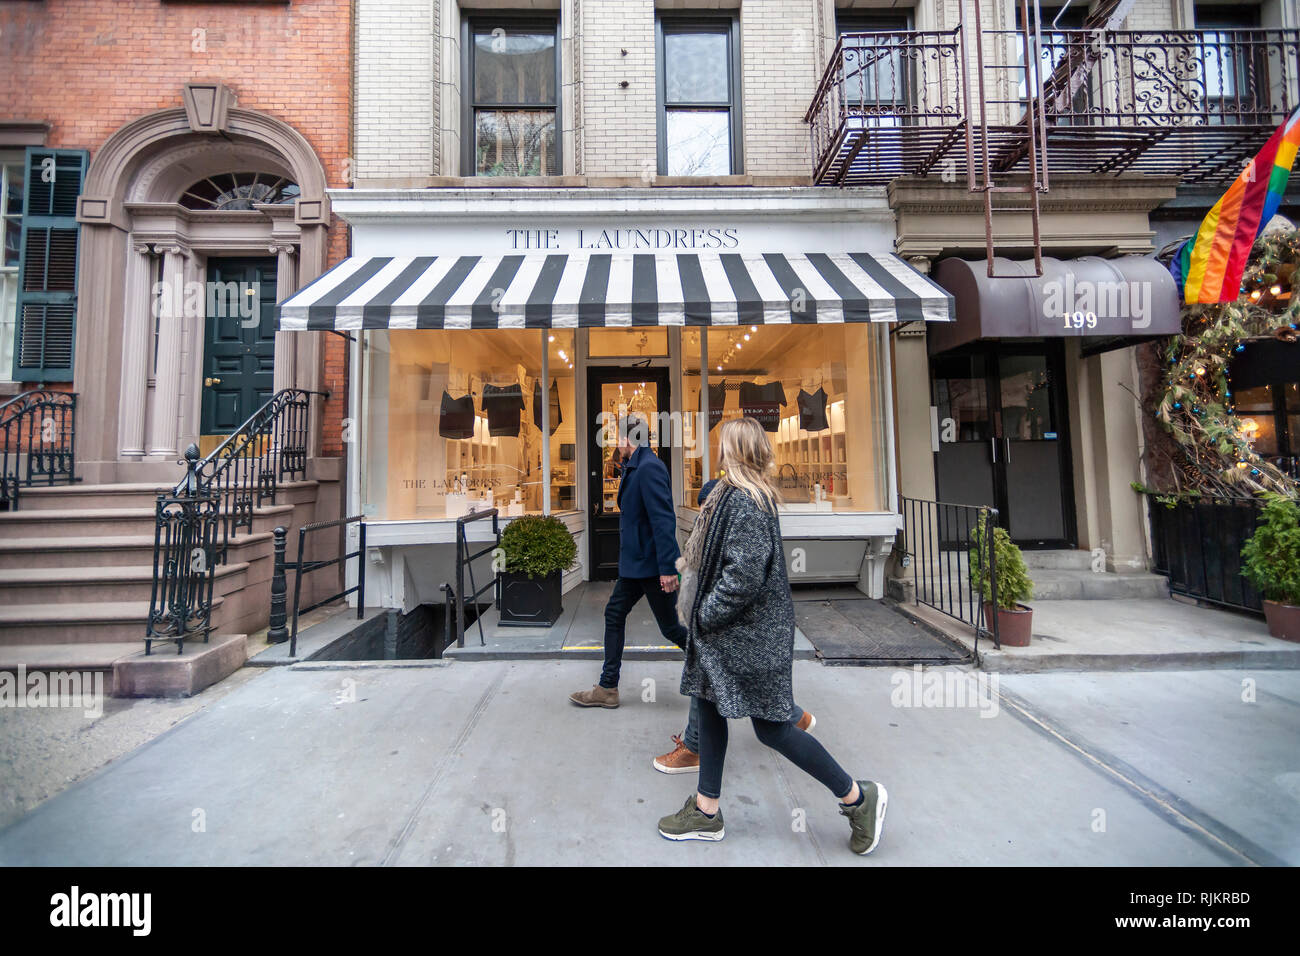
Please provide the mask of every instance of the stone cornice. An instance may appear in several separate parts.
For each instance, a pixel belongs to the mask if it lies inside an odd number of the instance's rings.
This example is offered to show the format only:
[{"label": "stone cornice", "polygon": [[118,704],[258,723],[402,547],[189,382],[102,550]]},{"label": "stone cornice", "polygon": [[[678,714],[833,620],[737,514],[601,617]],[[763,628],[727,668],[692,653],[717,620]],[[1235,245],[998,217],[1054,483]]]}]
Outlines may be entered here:
[{"label": "stone cornice", "polygon": [[[1058,176],[1051,179],[1049,190],[1039,196],[1040,210],[1045,213],[1110,212],[1149,212],[1175,197],[1179,180],[1175,177],[1134,176],[1112,177],[1073,177]],[[983,214],[982,194],[969,192],[964,180],[950,184],[928,179],[897,179],[888,186],[890,206],[899,214]],[[1029,197],[1003,193],[995,199],[995,213],[1029,211]]]}]

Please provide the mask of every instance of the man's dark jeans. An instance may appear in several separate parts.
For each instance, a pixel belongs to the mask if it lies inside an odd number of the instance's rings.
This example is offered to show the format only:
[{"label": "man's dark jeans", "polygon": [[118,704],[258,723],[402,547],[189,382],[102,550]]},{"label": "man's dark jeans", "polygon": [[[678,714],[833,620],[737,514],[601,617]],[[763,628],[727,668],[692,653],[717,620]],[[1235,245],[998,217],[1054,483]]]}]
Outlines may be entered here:
[{"label": "man's dark jeans", "polygon": [[604,664],[599,682],[601,687],[614,688],[618,686],[625,641],[625,626],[627,617],[637,602],[644,596],[649,604],[664,637],[684,649],[687,638],[686,630],[678,621],[676,613],[676,592],[670,593],[663,591],[659,578],[633,578],[619,577],[616,582],[605,611]]}]

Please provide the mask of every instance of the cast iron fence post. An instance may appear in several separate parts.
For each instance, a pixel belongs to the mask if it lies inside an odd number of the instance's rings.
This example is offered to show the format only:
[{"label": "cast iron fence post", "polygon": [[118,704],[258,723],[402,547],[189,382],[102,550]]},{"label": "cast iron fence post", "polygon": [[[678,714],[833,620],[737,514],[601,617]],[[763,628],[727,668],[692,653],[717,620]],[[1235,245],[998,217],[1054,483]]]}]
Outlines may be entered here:
[{"label": "cast iron fence post", "polygon": [[289,635],[286,623],[286,590],[285,559],[287,540],[287,528],[279,526],[273,530],[274,542],[274,569],[271,584],[271,610],[267,639],[269,643],[282,643],[288,640]]}]

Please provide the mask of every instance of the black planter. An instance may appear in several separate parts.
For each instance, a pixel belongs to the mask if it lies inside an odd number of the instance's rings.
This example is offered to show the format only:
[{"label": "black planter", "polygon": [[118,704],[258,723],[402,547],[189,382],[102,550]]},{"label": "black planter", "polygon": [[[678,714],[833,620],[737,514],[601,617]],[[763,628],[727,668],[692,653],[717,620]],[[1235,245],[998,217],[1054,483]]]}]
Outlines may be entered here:
[{"label": "black planter", "polygon": [[546,577],[529,578],[525,575],[502,571],[499,575],[500,591],[500,604],[499,623],[503,626],[551,627],[562,614],[562,573],[557,571]]}]

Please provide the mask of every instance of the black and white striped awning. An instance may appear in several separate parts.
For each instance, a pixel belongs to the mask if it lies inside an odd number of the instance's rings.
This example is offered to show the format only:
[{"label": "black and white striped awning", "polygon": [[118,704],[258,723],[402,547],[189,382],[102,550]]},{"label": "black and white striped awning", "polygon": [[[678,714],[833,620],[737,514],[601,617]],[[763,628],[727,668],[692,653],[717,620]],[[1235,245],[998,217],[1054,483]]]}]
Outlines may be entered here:
[{"label": "black and white striped awning", "polygon": [[952,295],[893,255],[856,253],[760,254],[698,253],[577,253],[488,256],[353,257],[345,260],[278,305],[278,327],[283,330],[465,329],[880,322],[953,321],[954,308]]}]

